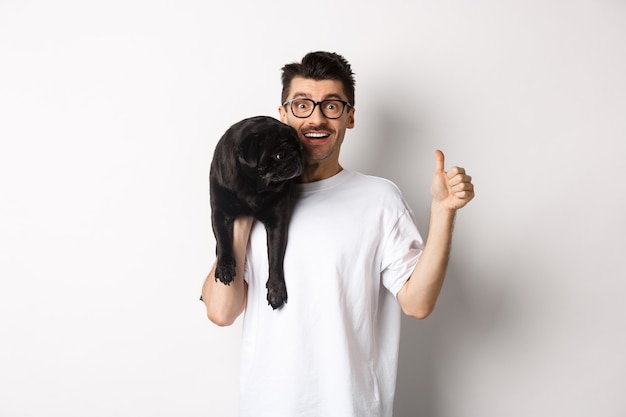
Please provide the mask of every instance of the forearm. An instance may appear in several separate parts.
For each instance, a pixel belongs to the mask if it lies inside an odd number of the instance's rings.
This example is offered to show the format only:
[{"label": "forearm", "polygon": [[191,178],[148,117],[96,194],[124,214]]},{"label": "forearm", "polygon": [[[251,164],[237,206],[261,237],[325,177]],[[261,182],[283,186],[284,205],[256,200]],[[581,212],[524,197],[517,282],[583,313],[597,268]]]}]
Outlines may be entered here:
[{"label": "forearm", "polygon": [[442,288],[447,269],[450,254],[453,228],[456,209],[455,211],[432,204],[428,235],[423,252],[411,276],[398,293],[398,300],[404,312],[408,315],[421,319],[427,317],[434,309],[438,297]]},{"label": "forearm", "polygon": [[233,247],[236,264],[236,276],[229,286],[215,280],[215,263],[204,283],[202,290],[202,299],[206,305],[208,318],[213,322],[221,326],[227,326],[232,324],[235,320],[244,310],[246,306],[247,296],[247,285],[244,280],[244,276],[245,254],[250,231],[253,222],[253,218],[239,218],[235,221],[233,235]]}]

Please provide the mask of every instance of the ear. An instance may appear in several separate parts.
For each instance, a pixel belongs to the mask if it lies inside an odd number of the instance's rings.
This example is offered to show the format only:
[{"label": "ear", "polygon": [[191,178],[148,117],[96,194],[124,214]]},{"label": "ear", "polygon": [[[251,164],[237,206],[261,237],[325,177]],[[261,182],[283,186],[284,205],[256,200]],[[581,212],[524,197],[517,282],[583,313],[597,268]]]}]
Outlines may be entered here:
[{"label": "ear", "polygon": [[259,149],[259,144],[261,140],[261,135],[257,133],[253,133],[243,138],[237,150],[237,156],[239,161],[243,166],[251,168],[256,168],[258,163]]},{"label": "ear", "polygon": [[287,116],[288,116],[284,106],[280,106],[278,109],[280,118],[280,121],[285,124],[288,124],[288,120]]},{"label": "ear", "polygon": [[349,119],[348,120],[347,129],[351,129],[354,127],[354,123],[355,119],[354,116],[355,112],[355,108],[353,107],[351,107],[348,114]]}]

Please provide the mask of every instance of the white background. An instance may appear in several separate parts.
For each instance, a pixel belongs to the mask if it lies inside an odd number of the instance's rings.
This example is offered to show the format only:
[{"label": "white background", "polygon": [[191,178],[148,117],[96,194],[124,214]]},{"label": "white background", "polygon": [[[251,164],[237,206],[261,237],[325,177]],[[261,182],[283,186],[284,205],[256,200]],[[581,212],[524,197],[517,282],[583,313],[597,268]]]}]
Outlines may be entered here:
[{"label": "white background", "polygon": [[450,271],[435,313],[425,321],[403,320],[396,408],[397,417],[626,416],[626,283],[623,161],[626,155],[626,2],[619,0],[341,1],[285,2],[273,1],[0,1],[0,416],[236,416],[240,321],[228,329],[210,324],[197,295],[215,253],[208,206],[208,170],[214,145],[226,128],[244,117],[262,114],[276,116],[280,95],[280,68],[314,49],[337,51],[351,62],[357,78],[356,127],[347,134],[342,161],[345,167],[393,179],[402,189],[425,235],[427,227],[430,177],[437,147],[446,151],[446,165],[464,165],[476,182],[477,198],[458,215]]}]

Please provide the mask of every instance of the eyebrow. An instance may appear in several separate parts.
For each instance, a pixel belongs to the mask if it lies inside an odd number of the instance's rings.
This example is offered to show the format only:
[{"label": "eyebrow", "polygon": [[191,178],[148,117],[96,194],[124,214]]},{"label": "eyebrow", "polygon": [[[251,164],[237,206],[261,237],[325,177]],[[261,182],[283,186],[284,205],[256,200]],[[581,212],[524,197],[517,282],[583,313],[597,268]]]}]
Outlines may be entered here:
[{"label": "eyebrow", "polygon": [[[325,96],[324,96],[322,100],[330,100],[335,99],[339,100],[346,101],[342,96],[336,93],[332,93]],[[311,97],[309,94],[302,92],[296,92],[293,96],[292,98],[307,98],[311,99]]]}]

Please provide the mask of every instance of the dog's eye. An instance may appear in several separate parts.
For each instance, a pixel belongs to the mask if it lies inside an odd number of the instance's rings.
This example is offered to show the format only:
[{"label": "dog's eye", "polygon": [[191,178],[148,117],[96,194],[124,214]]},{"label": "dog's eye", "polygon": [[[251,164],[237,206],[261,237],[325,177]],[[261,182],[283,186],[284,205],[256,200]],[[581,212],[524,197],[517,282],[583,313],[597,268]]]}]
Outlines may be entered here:
[{"label": "dog's eye", "polygon": [[276,154],[275,153],[274,158],[275,160],[279,160],[283,159],[285,155],[284,156],[284,152],[280,152]]}]

